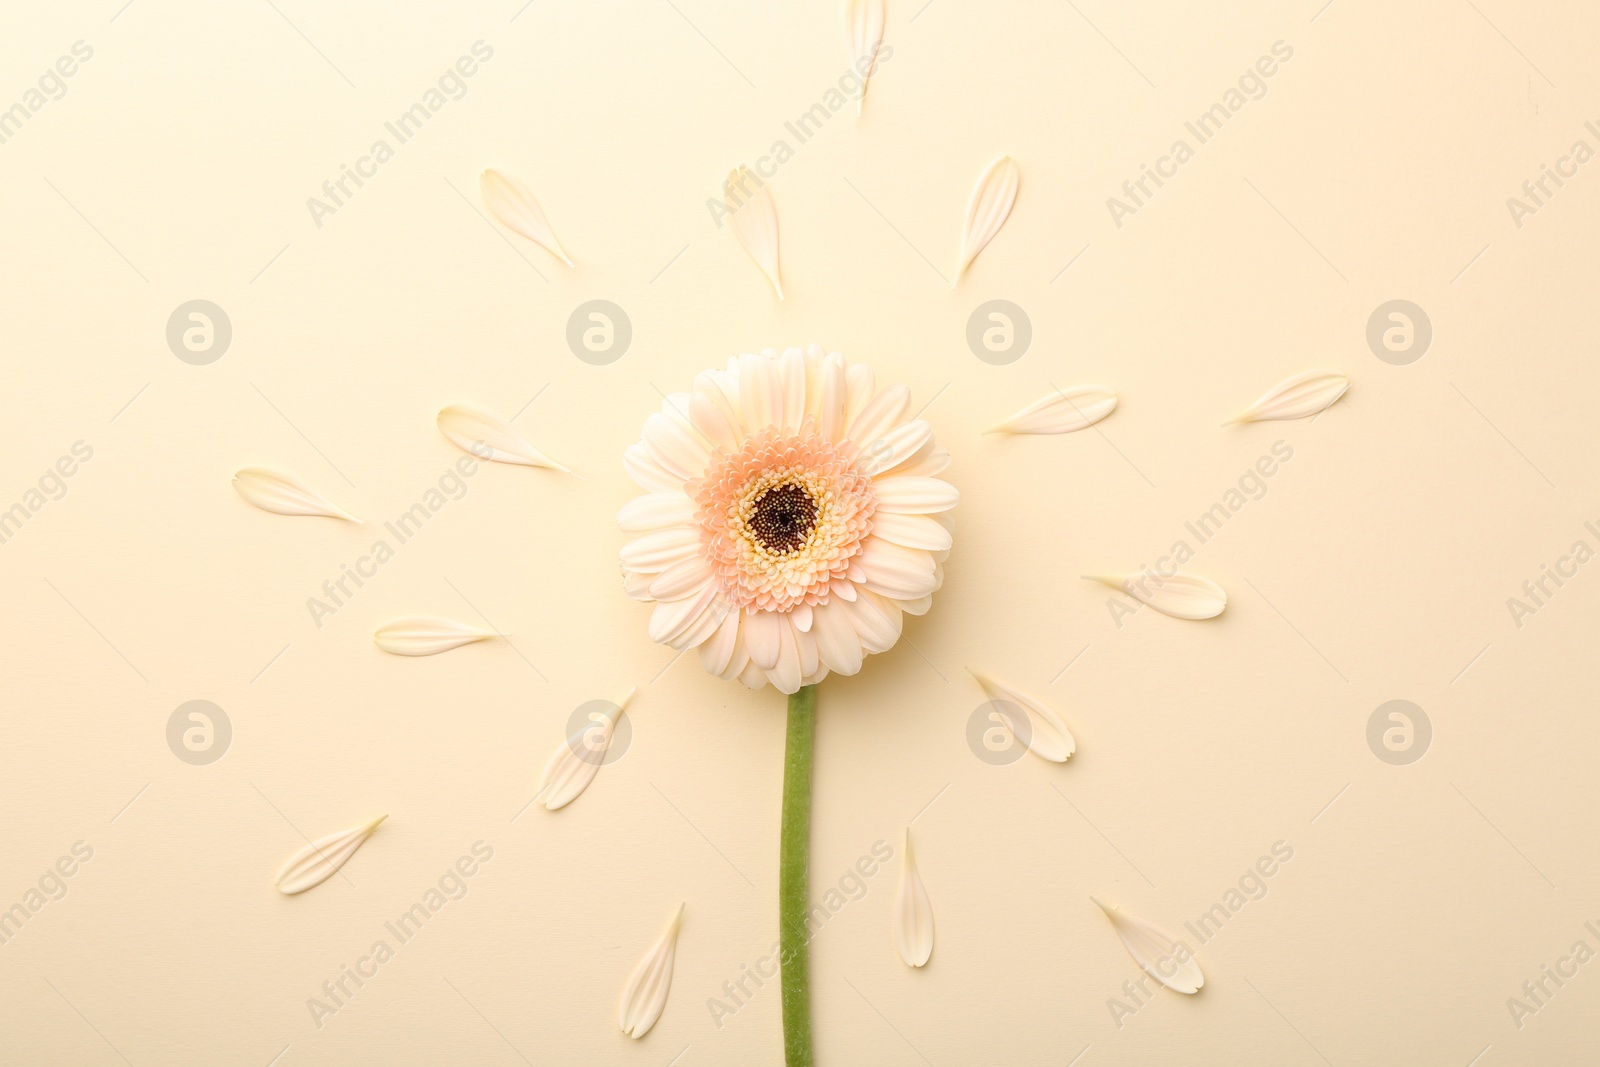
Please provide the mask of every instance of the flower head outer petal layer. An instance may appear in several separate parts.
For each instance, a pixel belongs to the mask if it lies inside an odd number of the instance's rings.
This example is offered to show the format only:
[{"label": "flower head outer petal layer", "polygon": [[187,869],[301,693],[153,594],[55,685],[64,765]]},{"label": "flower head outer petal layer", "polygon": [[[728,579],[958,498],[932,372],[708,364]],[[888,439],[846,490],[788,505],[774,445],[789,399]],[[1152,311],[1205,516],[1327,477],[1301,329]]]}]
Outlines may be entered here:
[{"label": "flower head outer petal layer", "polygon": [[952,543],[949,513],[959,500],[955,488],[937,477],[949,462],[927,423],[910,416],[910,392],[896,384],[879,391],[870,368],[814,346],[733,356],[724,368],[698,374],[690,392],[669,395],[624,456],[624,468],[646,493],[622,507],[618,524],[629,538],[620,555],[626,593],[653,606],[648,631],[653,640],[681,650],[697,648],[706,671],[757,689],[768,684],[789,694],[832,673],[855,674],[867,656],[894,647],[906,613],[925,614],[943,578],[942,564]]}]

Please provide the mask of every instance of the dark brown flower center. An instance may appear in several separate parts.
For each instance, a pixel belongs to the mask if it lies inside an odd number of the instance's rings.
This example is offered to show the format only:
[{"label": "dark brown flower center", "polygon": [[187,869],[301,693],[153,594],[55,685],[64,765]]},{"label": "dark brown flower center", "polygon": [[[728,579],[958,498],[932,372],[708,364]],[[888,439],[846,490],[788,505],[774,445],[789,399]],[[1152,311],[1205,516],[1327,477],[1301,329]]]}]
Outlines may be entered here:
[{"label": "dark brown flower center", "polygon": [[747,525],[758,542],[769,551],[778,554],[793,552],[801,547],[816,524],[817,508],[809,493],[802,487],[795,485],[780,485],[767,490],[752,503],[753,510]]}]

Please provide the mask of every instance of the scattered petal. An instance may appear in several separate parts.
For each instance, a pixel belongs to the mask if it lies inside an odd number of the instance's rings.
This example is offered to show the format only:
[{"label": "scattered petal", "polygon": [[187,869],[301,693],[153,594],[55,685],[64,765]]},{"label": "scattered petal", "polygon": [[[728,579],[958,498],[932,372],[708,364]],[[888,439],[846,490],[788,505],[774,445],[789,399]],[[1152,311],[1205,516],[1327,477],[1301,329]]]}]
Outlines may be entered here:
[{"label": "scattered petal", "polygon": [[[861,84],[857,97],[857,117],[861,115],[868,79],[876,66],[884,29],[885,17],[884,0],[844,0],[845,31],[852,64]],[[864,73],[859,67],[863,60],[869,65]]]},{"label": "scattered petal", "polygon": [[1126,576],[1110,575],[1083,575],[1085,579],[1105,584],[1171,617],[1188,620],[1209,619],[1221,614],[1226,607],[1227,597],[1224,589],[1212,580],[1182,572],[1176,572],[1169,576],[1160,576],[1147,572],[1141,575]]},{"label": "scattered petal", "polygon": [[569,804],[583,792],[594,778],[604,761],[610,746],[617,720],[636,693],[635,688],[609,711],[592,715],[591,722],[563,741],[553,754],[545,767],[535,801],[548,810],[555,811]]},{"label": "scattered petal", "polygon": [[496,636],[493,632],[481,630],[453,620],[437,617],[407,617],[387,624],[375,631],[373,640],[381,650],[396,655],[417,657],[439,654],[472,642],[485,640]]},{"label": "scattered petal", "polygon": [[350,829],[326,836],[305,846],[290,858],[276,877],[276,886],[282,894],[291,895],[303,892],[323,882],[341,868],[387,816],[385,815]]},{"label": "scattered petal", "polygon": [[1143,920],[1125,914],[1090,897],[1106,915],[1127,951],[1146,973],[1166,987],[1180,993],[1194,994],[1204,985],[1204,977],[1189,948]]},{"label": "scattered petal", "polygon": [[315,491],[292,477],[263,468],[245,468],[236,472],[232,484],[240,496],[255,507],[276,514],[294,516],[318,516],[333,517],[359,524],[363,521],[339,507]]},{"label": "scattered petal", "polygon": [[[1065,763],[1075,752],[1075,738],[1057,713],[1034,698],[969,669],[993,704],[1003,726],[1037,756],[1048,761]],[[1020,729],[1008,719],[1018,708],[1026,717],[1027,723]]]},{"label": "scattered petal", "polygon": [[624,1033],[634,1039],[642,1038],[657,1022],[666,1005],[673,975],[676,943],[684,911],[682,905],[667,929],[640,961],[625,984],[619,1008],[619,1024]]},{"label": "scattered petal", "polygon": [[1114,390],[1100,386],[1080,386],[1052,393],[1018,412],[1009,419],[984,432],[987,433],[1032,434],[1065,434],[1086,428],[1108,416],[1117,407],[1118,395]]},{"label": "scattered petal", "polygon": [[1261,397],[1247,410],[1224,424],[1224,426],[1259,421],[1296,419],[1314,415],[1328,408],[1346,392],[1350,382],[1347,376],[1327,372],[1311,371],[1294,376],[1278,384]]},{"label": "scattered petal", "polygon": [[485,204],[493,215],[509,228],[544,248],[572,268],[573,263],[567,256],[531,190],[517,178],[492,169],[485,169],[480,177],[480,188]]},{"label": "scattered petal", "polygon": [[762,179],[742,166],[729,173],[725,188],[725,203],[730,215],[735,235],[755,263],[766,274],[780,301],[784,298],[780,275],[778,225],[775,205],[769,188]]},{"label": "scattered petal", "polygon": [[989,165],[974,187],[970,197],[962,240],[960,263],[951,284],[953,289],[972,261],[997,234],[1009,216],[1016,198],[1019,182],[1018,166],[1010,156],[1002,156]]},{"label": "scattered petal", "polygon": [[909,831],[907,827],[902,858],[900,883],[893,907],[893,923],[897,949],[906,964],[913,967],[922,967],[927,963],[933,949],[934,925],[930,900],[915,864]]},{"label": "scattered petal", "polygon": [[480,458],[499,462],[548,468],[571,474],[570,469],[552,460],[539,451],[506,421],[493,414],[470,405],[452,405],[441,410],[436,418],[440,432],[460,448]]}]

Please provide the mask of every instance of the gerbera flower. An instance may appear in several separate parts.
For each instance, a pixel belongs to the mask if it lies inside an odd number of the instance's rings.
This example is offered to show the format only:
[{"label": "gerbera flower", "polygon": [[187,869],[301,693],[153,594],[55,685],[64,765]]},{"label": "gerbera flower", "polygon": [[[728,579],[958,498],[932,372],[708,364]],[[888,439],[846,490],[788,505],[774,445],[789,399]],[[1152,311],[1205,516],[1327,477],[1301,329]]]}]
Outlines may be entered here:
[{"label": "gerbera flower", "polygon": [[909,389],[899,384],[877,391],[871,368],[813,346],[732,357],[725,368],[697,375],[691,392],[670,395],[623,457],[627,473],[647,492],[622,507],[618,523],[632,538],[620,553],[627,593],[654,605],[648,630],[653,640],[677,649],[698,647],[705,670],[757,689],[769,682],[787,695],[830,674],[855,674],[866,655],[887,650],[899,639],[903,613],[926,613],[943,577],[941,564],[951,545],[950,511],[959,499],[954,487],[938,478],[950,457],[935,445],[929,424],[911,414]]}]

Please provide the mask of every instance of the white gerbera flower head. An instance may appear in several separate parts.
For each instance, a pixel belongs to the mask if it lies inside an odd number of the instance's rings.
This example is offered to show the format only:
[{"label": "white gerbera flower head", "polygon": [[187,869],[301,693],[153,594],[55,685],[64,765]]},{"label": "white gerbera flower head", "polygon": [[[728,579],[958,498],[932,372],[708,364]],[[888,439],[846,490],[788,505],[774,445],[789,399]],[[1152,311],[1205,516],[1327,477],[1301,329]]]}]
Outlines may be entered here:
[{"label": "white gerbera flower head", "polygon": [[868,654],[886,651],[899,639],[903,613],[924,614],[942,581],[942,562],[951,546],[951,511],[959,499],[955,488],[937,477],[949,464],[949,455],[936,447],[928,422],[909,416],[910,392],[901,384],[877,391],[871,368],[813,346],[732,357],[726,368],[697,375],[690,393],[670,395],[623,457],[627,473],[647,492],[622,507],[618,524],[632,538],[620,552],[626,590],[634,599],[655,603],[649,626],[651,639],[677,649],[698,648],[706,671],[757,688],[769,683],[787,695],[832,673],[855,674]]}]

